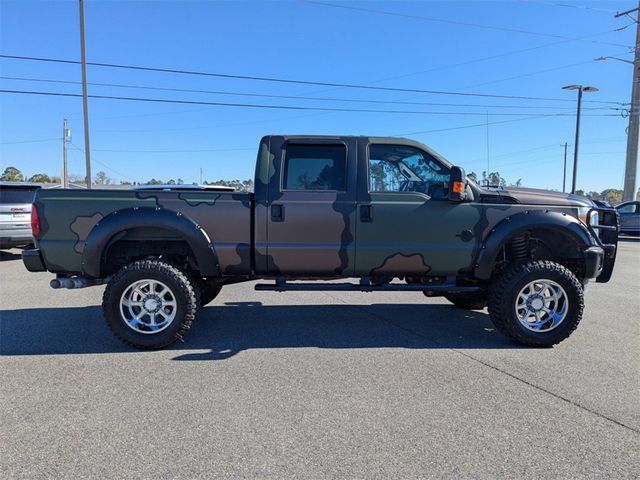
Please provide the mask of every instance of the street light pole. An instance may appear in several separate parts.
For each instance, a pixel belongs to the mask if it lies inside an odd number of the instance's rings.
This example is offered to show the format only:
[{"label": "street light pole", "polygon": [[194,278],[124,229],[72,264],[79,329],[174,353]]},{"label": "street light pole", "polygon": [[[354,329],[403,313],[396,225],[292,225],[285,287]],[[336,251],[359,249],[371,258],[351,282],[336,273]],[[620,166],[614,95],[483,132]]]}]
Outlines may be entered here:
[{"label": "street light pole", "polygon": [[572,181],[572,188],[571,193],[576,194],[577,169],[578,163],[579,139],[580,130],[581,108],[582,96],[583,92],[598,92],[597,88],[589,86],[575,85],[569,85],[562,88],[566,90],[578,90],[578,96],[576,120],[576,129],[574,149],[574,159]]},{"label": "street light pole", "polygon": [[583,91],[581,87],[578,91],[578,100],[577,107],[576,124],[576,128],[574,148],[574,158],[572,178],[572,188],[571,193],[574,194],[576,193],[576,187],[577,173],[578,161],[579,139],[580,128],[581,110],[582,95]]}]

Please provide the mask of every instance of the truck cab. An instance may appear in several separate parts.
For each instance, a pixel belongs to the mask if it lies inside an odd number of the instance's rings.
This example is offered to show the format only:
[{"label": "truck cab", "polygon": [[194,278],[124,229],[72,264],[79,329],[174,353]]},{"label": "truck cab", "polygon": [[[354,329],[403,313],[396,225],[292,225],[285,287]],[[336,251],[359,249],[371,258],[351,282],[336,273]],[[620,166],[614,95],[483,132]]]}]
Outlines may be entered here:
[{"label": "truck cab", "polygon": [[256,273],[273,276],[368,277],[377,280],[399,276],[423,277],[434,269],[440,275],[453,275],[471,266],[473,253],[477,246],[473,232],[462,233],[480,221],[480,211],[473,206],[474,193],[469,184],[465,185],[465,202],[451,201],[448,196],[452,165],[427,147],[408,140],[361,137],[297,137],[269,136],[262,140],[256,175],[256,250],[261,254],[256,260]]}]

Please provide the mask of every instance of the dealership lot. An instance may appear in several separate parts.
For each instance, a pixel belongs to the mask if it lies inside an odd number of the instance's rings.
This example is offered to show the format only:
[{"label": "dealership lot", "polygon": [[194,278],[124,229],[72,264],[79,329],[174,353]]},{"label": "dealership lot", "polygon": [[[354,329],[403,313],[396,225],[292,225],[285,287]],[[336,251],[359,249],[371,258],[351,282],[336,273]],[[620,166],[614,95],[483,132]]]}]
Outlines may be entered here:
[{"label": "dealership lot", "polygon": [[103,287],[57,292],[47,286],[52,274],[30,274],[23,268],[17,249],[0,253],[0,474],[1,478],[80,477],[114,476],[119,478],[268,477],[408,478],[413,477],[637,477],[640,471],[640,327],[640,240],[631,238],[621,241],[617,265],[611,283],[589,285],[584,319],[572,337],[553,349],[526,349],[495,333],[486,311],[470,312],[456,309],[443,299],[426,299],[419,293],[255,292],[251,283],[226,287],[215,302],[201,311],[185,343],[157,352],[137,352],[122,345],[105,326],[99,308]]}]

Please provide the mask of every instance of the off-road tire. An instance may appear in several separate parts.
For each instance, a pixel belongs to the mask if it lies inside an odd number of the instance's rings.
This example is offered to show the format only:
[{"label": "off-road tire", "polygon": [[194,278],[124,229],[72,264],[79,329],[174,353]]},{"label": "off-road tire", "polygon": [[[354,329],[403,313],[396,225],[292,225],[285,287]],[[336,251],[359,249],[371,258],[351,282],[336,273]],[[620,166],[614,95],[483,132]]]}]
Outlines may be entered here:
[{"label": "off-road tire", "polygon": [[457,307],[468,310],[483,310],[487,305],[487,296],[485,292],[471,292],[467,293],[449,293],[443,296]]},{"label": "off-road tire", "polygon": [[201,280],[199,283],[199,290],[200,294],[199,305],[201,308],[212,302],[218,295],[222,289],[222,285],[217,282],[209,280]]},{"label": "off-road tire", "polygon": [[[172,344],[178,340],[182,340],[195,318],[198,304],[197,287],[187,274],[173,264],[160,260],[144,260],[134,262],[122,268],[111,278],[104,292],[102,305],[105,320],[108,326],[120,340],[126,344],[139,349],[147,350],[160,349]],[[120,311],[120,301],[126,289],[135,282],[144,279],[158,280],[169,287],[176,300],[176,315],[172,322],[163,330],[156,333],[140,333],[128,326]]]},{"label": "off-road tire", "polygon": [[[570,270],[559,264],[550,261],[536,260],[511,265],[501,272],[493,281],[489,288],[488,307],[491,320],[498,331],[524,345],[539,347],[552,347],[570,336],[577,327],[582,318],[584,303],[584,291],[580,282]],[[565,291],[569,304],[566,316],[554,329],[546,332],[536,332],[529,330],[521,324],[515,313],[515,304],[519,293],[528,283],[538,279],[547,279],[559,284]]]}]

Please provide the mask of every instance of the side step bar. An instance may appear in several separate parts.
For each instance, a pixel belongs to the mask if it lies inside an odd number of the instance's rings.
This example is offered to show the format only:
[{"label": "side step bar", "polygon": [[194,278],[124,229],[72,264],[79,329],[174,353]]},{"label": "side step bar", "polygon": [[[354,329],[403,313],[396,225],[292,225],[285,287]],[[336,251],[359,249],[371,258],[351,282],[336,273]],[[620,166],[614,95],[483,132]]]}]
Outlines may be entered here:
[{"label": "side step bar", "polygon": [[294,282],[278,281],[272,284],[255,284],[255,290],[266,291],[276,291],[280,292],[291,291],[356,291],[361,292],[384,291],[421,291],[445,294],[446,293],[477,292],[481,289],[476,286],[460,286],[453,284],[408,284],[392,283],[386,284],[356,283],[302,282]]}]

